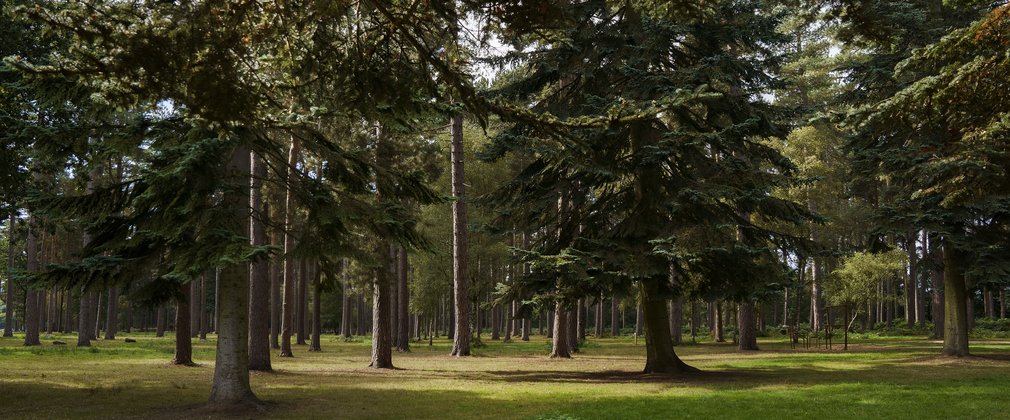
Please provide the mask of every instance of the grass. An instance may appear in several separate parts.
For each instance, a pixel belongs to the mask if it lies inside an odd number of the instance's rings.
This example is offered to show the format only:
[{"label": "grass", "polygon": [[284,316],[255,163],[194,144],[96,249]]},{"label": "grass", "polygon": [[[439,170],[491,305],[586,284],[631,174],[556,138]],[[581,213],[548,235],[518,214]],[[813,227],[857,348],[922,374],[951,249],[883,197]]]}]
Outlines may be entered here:
[{"label": "grass", "polygon": [[[529,342],[502,343],[485,340],[487,346],[476,349],[474,358],[449,358],[449,341],[414,343],[411,354],[394,354],[395,371],[368,370],[369,341],[348,342],[326,335],[321,353],[309,353],[306,346],[295,346],[296,358],[273,358],[275,373],[252,373],[253,389],[270,407],[254,417],[287,418],[515,418],[550,419],[631,418],[1004,418],[1010,410],[1010,342],[973,342],[974,358],[954,359],[937,356],[940,343],[912,337],[856,340],[849,351],[792,349],[783,339],[762,340],[760,352],[740,353],[730,344],[701,343],[677,348],[685,361],[706,371],[702,375],[674,376],[641,375],[645,348],[628,338],[592,340],[573,360],[546,360],[549,343],[540,336]],[[74,348],[75,336],[58,336],[45,340],[43,347],[22,348],[20,337],[0,339],[0,418],[76,418],[141,417],[147,419],[220,416],[198,410],[209,394],[213,369],[213,342],[195,342],[194,357],[199,367],[170,366],[174,339],[134,333],[137,342],[99,341],[91,349]],[[53,339],[68,342],[68,346],[51,346]]]}]

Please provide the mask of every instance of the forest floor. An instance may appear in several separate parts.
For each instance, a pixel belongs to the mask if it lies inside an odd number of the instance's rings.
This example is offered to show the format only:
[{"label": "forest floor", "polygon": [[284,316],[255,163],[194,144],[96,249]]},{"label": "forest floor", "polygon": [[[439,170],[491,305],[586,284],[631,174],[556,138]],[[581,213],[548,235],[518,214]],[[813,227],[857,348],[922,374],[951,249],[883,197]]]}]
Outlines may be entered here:
[{"label": "forest floor", "polygon": [[[639,374],[644,362],[645,347],[631,338],[591,339],[573,360],[548,360],[549,341],[536,335],[530,342],[486,342],[471,358],[450,358],[448,340],[413,343],[411,353],[393,355],[397,370],[369,370],[369,341],[346,342],[327,334],[322,352],[309,353],[306,346],[295,346],[295,358],[273,358],[274,373],[252,373],[255,394],[268,403],[262,413],[242,413],[242,418],[523,418],[548,419],[631,418],[962,418],[1005,418],[1010,415],[1010,342],[972,342],[973,357],[958,359],[938,356],[940,343],[913,337],[853,340],[847,352],[837,343],[833,350],[793,348],[783,339],[760,340],[761,351],[741,353],[731,344],[700,343],[681,346],[676,350],[688,363],[704,370],[702,374],[675,376]],[[22,348],[21,337],[0,339],[0,418],[198,418],[219,416],[199,409],[210,391],[213,368],[213,341],[195,343],[196,367],[172,366],[173,337],[155,338],[152,333],[121,334],[138,342],[99,341],[91,348],[74,348],[75,336],[49,337],[42,347]],[[69,342],[69,346],[52,346],[53,339]]]}]

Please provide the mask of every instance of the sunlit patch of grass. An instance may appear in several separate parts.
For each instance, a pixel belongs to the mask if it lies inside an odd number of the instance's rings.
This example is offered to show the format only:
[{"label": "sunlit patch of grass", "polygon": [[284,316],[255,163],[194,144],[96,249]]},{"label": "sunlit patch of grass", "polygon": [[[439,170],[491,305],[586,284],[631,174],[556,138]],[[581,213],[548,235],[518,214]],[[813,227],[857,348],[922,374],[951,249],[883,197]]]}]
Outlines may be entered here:
[{"label": "sunlit patch of grass", "polygon": [[[371,342],[325,336],[322,352],[310,353],[305,346],[295,346],[295,358],[273,358],[274,373],[252,372],[251,380],[258,397],[274,403],[263,416],[277,418],[534,418],[553,419],[706,417],[719,418],[875,417],[886,418],[1004,417],[1010,404],[1005,402],[1005,390],[1010,388],[1010,342],[975,342],[971,349],[978,357],[959,359],[940,357],[938,342],[907,337],[851,339],[848,353],[837,343],[832,350],[793,348],[783,339],[762,339],[760,352],[737,352],[732,344],[702,343],[678,347],[678,352],[687,362],[706,371],[699,375],[641,375],[645,343],[628,337],[591,339],[572,360],[550,360],[545,357],[550,347],[547,339],[535,335],[530,342],[489,340],[469,358],[449,357],[449,340],[413,343],[411,352],[393,354],[397,370],[380,371],[367,368]],[[130,333],[137,343],[98,340],[91,349],[75,348],[76,336],[53,336],[69,345],[22,348],[20,337],[0,339],[0,408],[5,418],[185,417],[208,398],[213,372],[214,340],[193,343],[196,367],[172,366],[173,337],[154,338],[152,333]]]}]

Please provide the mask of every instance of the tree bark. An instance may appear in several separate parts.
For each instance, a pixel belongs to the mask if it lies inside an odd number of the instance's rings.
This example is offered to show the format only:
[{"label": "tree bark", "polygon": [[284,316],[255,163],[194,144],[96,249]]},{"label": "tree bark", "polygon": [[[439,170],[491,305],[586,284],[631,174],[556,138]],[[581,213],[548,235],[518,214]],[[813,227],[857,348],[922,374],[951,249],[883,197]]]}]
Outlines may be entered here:
[{"label": "tree bark", "polygon": [[724,322],[722,310],[723,304],[717,300],[714,305],[714,328],[713,335],[714,341],[720,343],[725,342],[724,326]]},{"label": "tree bark", "polygon": [[554,317],[552,337],[552,349],[549,358],[571,358],[571,351],[569,343],[569,335],[567,329],[569,323],[567,318],[568,312],[561,302],[557,302],[554,313]]},{"label": "tree bark", "polygon": [[814,257],[811,272],[811,329],[815,331],[820,331],[822,324],[822,313],[823,311],[821,297],[821,274],[823,262],[821,257]]},{"label": "tree bark", "polygon": [[[40,294],[34,287],[28,287],[26,292],[25,311],[25,321],[24,325],[25,335],[24,346],[30,346],[41,345],[40,338]],[[34,216],[30,216],[29,223],[29,230],[26,242],[26,270],[30,273],[39,271],[38,250],[38,240],[35,232],[36,228]]]},{"label": "tree bark", "polygon": [[619,309],[618,300],[616,295],[611,297],[611,318],[610,322],[611,336],[616,338],[620,336],[619,323]]},{"label": "tree bark", "polygon": [[202,305],[203,298],[201,292],[202,290],[200,286],[203,278],[203,273],[198,277],[193,279],[190,283],[190,301],[191,317],[190,315],[191,326],[190,330],[191,338],[196,338],[198,337],[201,325]]},{"label": "tree bark", "polygon": [[461,113],[454,113],[451,118],[451,191],[454,200],[452,204],[453,232],[453,279],[455,306],[454,311],[455,321],[451,356],[469,356],[471,335],[470,326],[469,288],[467,274],[467,222],[464,183],[465,178],[464,173],[463,121]]},{"label": "tree bark", "polygon": [[388,262],[389,248],[382,240],[375,250],[378,255],[381,263],[373,271],[373,309],[372,332],[372,352],[369,367],[387,369],[393,369],[391,352],[390,319],[390,282],[388,276]]},{"label": "tree bark", "polygon": [[[78,336],[77,347],[91,347],[91,310],[92,292],[85,290],[82,286],[80,297],[80,301],[78,313]],[[161,324],[159,315],[159,320],[158,324],[160,329]],[[162,335],[156,335],[160,337]]]},{"label": "tree bark", "polygon": [[117,286],[109,287],[109,296],[107,305],[105,333],[104,340],[115,340],[118,329],[118,314],[119,290]]},{"label": "tree bark", "polygon": [[190,329],[192,325],[190,321],[191,313],[192,287],[188,284],[180,286],[183,297],[177,300],[176,322],[175,337],[176,341],[175,348],[175,355],[171,363],[178,365],[193,365],[192,354],[192,346]]},{"label": "tree bark", "polygon": [[[280,350],[280,337],[282,326],[282,304],[281,285],[283,280],[282,273],[282,265],[277,258],[273,258],[270,263],[270,348],[276,350]],[[272,229],[271,244],[277,246],[282,246],[281,237],[277,229]],[[270,213],[270,218],[276,218],[275,213]]]},{"label": "tree bark", "polygon": [[295,239],[291,231],[293,227],[295,208],[294,196],[291,186],[296,180],[297,174],[297,164],[300,159],[300,140],[292,135],[291,145],[288,156],[287,185],[286,190],[284,216],[284,249],[285,257],[283,261],[283,286],[282,325],[280,357],[293,357],[291,339],[294,319],[296,292],[295,263],[291,256],[295,246]]},{"label": "tree bark", "polygon": [[314,266],[312,272],[313,276],[313,290],[312,303],[313,307],[312,314],[312,322],[311,341],[309,351],[317,352],[321,350],[321,335],[322,331],[321,318],[321,295],[322,291],[321,276],[321,271],[318,266]]},{"label": "tree bark", "polygon": [[[271,371],[270,348],[270,269],[268,260],[261,260],[250,263],[249,294],[249,329],[248,333],[249,369],[257,371]],[[265,221],[269,219],[269,215],[265,206],[262,191],[262,182],[267,176],[267,170],[266,163],[262,157],[255,153],[251,153],[249,157],[251,166],[250,177],[249,203],[252,211],[248,225],[250,239],[252,247],[261,247],[267,245],[268,241]]]},{"label": "tree bark", "polygon": [[348,286],[348,273],[349,265],[348,261],[345,257],[342,261],[341,283],[342,293],[341,334],[344,339],[348,339],[352,338],[352,318],[352,300],[349,295],[350,289]]},{"label": "tree bark", "polygon": [[943,245],[944,259],[945,326],[944,333],[944,344],[942,352],[944,355],[961,357],[969,355],[968,340],[967,295],[962,265],[964,260],[962,251],[947,243]]},{"label": "tree bark", "polygon": [[[217,281],[216,328],[218,334],[213,384],[209,400],[211,404],[220,405],[247,404],[256,404],[258,400],[251,390],[249,380],[248,325],[249,297],[249,264],[240,263],[221,267]],[[223,227],[236,236],[242,237],[247,234],[248,213],[247,209],[249,185],[249,149],[244,146],[238,146],[233,150],[228,167],[227,178],[236,184],[234,189],[226,190],[222,199],[222,207],[231,213],[231,217],[226,221],[222,221]]]},{"label": "tree bark", "polygon": [[669,329],[669,314],[667,310],[667,302],[664,296],[660,293],[661,283],[669,281],[666,275],[659,275],[651,278],[641,279],[639,282],[640,304],[643,314],[647,355],[646,365],[644,369],[644,373],[671,373],[696,372],[697,369],[687,365],[675,353]]},{"label": "tree bark", "polygon": [[310,268],[307,260],[303,259],[299,261],[298,302],[296,313],[296,344],[305,346],[307,337],[308,330],[307,325],[308,311],[308,290],[309,280],[311,276],[310,272]]},{"label": "tree bark", "polygon": [[8,338],[13,336],[15,296],[13,280],[15,250],[14,248],[15,238],[16,210],[12,209],[9,215],[8,233],[7,266],[5,296],[5,320],[3,336]]},{"label": "tree bark", "polygon": [[397,319],[399,324],[397,330],[398,335],[397,344],[397,351],[406,352],[410,351],[409,345],[410,337],[410,324],[408,275],[410,268],[408,256],[406,249],[401,246],[398,249],[398,291],[397,295],[398,309],[398,315]]},{"label": "tree bark", "polygon": [[156,312],[156,337],[163,337],[166,329],[167,319],[166,320],[167,315],[166,313],[167,309],[164,303],[157,307]]},{"label": "tree bark", "polygon": [[757,333],[756,328],[757,320],[755,306],[753,302],[744,302],[739,305],[737,326],[739,334],[738,349],[744,351],[754,351],[759,350],[757,343]]}]

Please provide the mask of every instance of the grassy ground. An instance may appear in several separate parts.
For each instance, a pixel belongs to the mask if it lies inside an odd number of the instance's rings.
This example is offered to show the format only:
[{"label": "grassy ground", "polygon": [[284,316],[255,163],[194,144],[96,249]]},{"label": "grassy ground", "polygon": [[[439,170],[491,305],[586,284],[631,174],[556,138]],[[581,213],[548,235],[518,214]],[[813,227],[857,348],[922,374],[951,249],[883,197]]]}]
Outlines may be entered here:
[{"label": "grassy ground", "polygon": [[[762,340],[760,352],[740,353],[730,344],[706,343],[677,348],[687,362],[704,370],[703,374],[687,376],[650,376],[638,374],[644,363],[644,348],[628,338],[591,340],[573,360],[546,360],[549,343],[539,336],[527,343],[489,342],[471,358],[457,359],[448,356],[448,341],[415,343],[411,353],[393,355],[398,371],[368,370],[369,342],[344,342],[327,335],[321,353],[309,353],[303,345],[295,348],[296,358],[273,359],[275,373],[253,373],[252,382],[257,396],[270,402],[267,411],[241,417],[306,418],[538,418],[542,419],[599,418],[1006,418],[1010,413],[1010,342],[975,342],[972,347],[975,357],[959,359],[938,357],[939,343],[913,338],[870,339],[857,341],[849,351],[792,349],[782,340]],[[193,354],[200,367],[170,366],[174,340],[145,334],[129,334],[139,342],[100,341],[91,349],[73,348],[74,336],[50,338],[42,347],[22,348],[20,337],[0,339],[0,418],[75,418],[142,417],[146,419],[215,416],[197,409],[209,394],[213,367],[213,342],[197,343]],[[67,341],[71,346],[52,346],[52,339]]]}]

